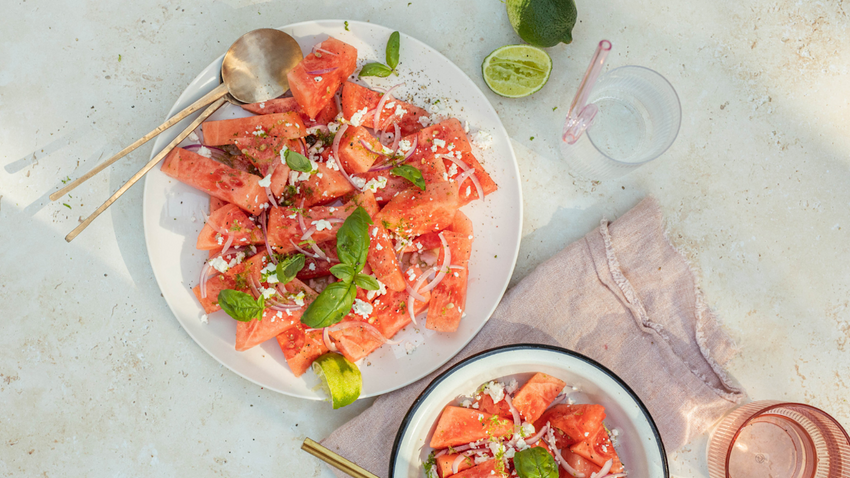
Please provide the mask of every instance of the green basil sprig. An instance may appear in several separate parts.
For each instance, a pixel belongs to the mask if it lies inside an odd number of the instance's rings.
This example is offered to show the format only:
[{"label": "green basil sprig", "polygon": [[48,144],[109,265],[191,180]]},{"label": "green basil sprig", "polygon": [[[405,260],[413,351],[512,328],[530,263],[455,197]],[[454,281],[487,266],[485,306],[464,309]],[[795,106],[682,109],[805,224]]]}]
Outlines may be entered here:
[{"label": "green basil sprig", "polygon": [[420,170],[410,165],[400,165],[395,167],[390,171],[392,175],[402,177],[408,180],[423,191],[426,189],[426,184],[424,179]]},{"label": "green basil sprig", "polygon": [[290,149],[286,149],[284,156],[286,163],[292,170],[302,172],[310,172],[313,170],[313,166],[309,159],[305,157],[305,156]]},{"label": "green basil sprig", "polygon": [[370,245],[369,226],[373,222],[363,207],[358,206],[355,210],[345,221],[337,233],[337,254],[341,263],[334,266],[329,270],[341,281],[333,283],[326,287],[308,307],[301,318],[301,322],[311,328],[323,328],[334,324],[340,321],[349,313],[355,300],[358,286],[371,290],[378,290],[377,281],[372,277],[360,273],[365,265]]},{"label": "green basil sprig", "polygon": [[398,31],[394,31],[390,36],[386,48],[386,59],[387,65],[380,63],[370,63],[364,66],[359,74],[359,77],[371,76],[386,77],[394,73],[398,76],[397,68],[399,61],[400,39],[400,35]]},{"label": "green basil sprig", "polygon": [[303,254],[296,254],[298,255],[291,256],[283,260],[279,261],[276,267],[276,275],[280,284],[283,285],[288,283],[294,279],[298,273],[302,270],[305,265],[305,258]]},{"label": "green basil sprig", "polygon": [[521,478],[558,478],[559,475],[557,466],[553,457],[543,447],[534,447],[517,452],[514,456],[514,465],[518,475]]},{"label": "green basil sprig", "polygon": [[229,315],[237,321],[247,322],[255,319],[261,321],[264,308],[264,297],[262,296],[255,300],[251,295],[244,292],[228,289],[219,291],[218,302],[221,308]]}]

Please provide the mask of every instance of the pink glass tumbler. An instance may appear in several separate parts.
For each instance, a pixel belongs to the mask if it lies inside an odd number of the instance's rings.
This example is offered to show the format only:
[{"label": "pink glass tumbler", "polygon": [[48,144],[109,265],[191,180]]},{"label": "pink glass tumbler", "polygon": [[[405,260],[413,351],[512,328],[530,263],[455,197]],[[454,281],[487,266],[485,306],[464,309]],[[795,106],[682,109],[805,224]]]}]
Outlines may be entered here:
[{"label": "pink glass tumbler", "polygon": [[711,435],[708,448],[708,465],[711,478],[850,478],[850,438],[842,426],[832,417],[821,410],[806,404],[777,401],[757,401],[738,408],[722,419]]}]

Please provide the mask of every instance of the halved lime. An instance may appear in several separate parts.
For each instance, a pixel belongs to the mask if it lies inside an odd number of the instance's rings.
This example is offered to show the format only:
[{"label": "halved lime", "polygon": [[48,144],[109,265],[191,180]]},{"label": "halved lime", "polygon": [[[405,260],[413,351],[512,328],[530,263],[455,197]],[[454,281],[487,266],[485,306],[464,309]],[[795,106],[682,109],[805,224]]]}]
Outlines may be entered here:
[{"label": "halved lime", "polygon": [[359,368],[341,355],[336,353],[328,353],[321,356],[313,362],[312,369],[320,379],[322,387],[331,399],[333,410],[352,404],[360,395],[362,386],[362,378]]},{"label": "halved lime", "polygon": [[522,45],[509,45],[498,48],[485,58],[482,67],[482,73],[485,81],[492,91],[501,96],[515,98],[527,96],[541,89],[547,83],[552,67],[552,60],[546,52],[533,46],[521,44]]}]

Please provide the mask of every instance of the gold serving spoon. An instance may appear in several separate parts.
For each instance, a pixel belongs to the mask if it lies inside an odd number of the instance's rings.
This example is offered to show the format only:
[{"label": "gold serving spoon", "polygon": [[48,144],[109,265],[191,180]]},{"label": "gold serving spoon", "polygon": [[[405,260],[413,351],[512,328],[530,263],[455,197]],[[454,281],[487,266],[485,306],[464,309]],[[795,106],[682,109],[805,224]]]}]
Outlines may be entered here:
[{"label": "gold serving spoon", "polygon": [[160,161],[178,144],[227,101],[236,101],[242,103],[252,103],[266,101],[280,96],[289,89],[287,75],[304,57],[296,40],[284,32],[273,29],[259,29],[247,33],[238,39],[228,50],[223,59],[221,70],[222,83],[217,87],[117,154],[50,196],[50,200],[56,200],[124,156],[196,111],[208,105],[207,109],[93,213],[65,237],[69,243],[116,200]]}]

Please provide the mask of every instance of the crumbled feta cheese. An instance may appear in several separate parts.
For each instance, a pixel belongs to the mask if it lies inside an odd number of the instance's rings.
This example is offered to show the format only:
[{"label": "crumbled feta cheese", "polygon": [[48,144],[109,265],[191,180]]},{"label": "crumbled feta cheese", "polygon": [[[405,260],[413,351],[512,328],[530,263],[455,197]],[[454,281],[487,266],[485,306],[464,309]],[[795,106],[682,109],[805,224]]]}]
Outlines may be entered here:
[{"label": "crumbled feta cheese", "polygon": [[305,295],[303,291],[301,291],[291,299],[297,304],[295,305],[302,306],[305,304],[304,299],[305,299]]},{"label": "crumbled feta cheese", "polygon": [[390,101],[385,104],[384,109],[391,109],[395,106],[395,102],[394,101]]},{"label": "crumbled feta cheese", "polygon": [[494,404],[498,403],[505,398],[505,389],[504,385],[500,382],[495,381],[491,381],[485,385],[483,392],[490,396],[492,399]]},{"label": "crumbled feta cheese", "polygon": [[355,112],[352,116],[350,121],[351,125],[356,126],[360,126],[362,123],[364,117],[368,110],[365,106],[362,110]]},{"label": "crumbled feta cheese", "polygon": [[527,422],[523,422],[520,431],[521,437],[529,437],[534,435],[536,430],[533,424]]},{"label": "crumbled feta cheese", "polygon": [[525,440],[521,438],[516,441],[516,445],[515,445],[518,451],[522,451],[528,448],[529,448],[529,446],[525,441]]},{"label": "crumbled feta cheese", "polygon": [[398,147],[400,152],[406,152],[410,150],[412,146],[411,142],[408,140],[401,140],[399,143]]},{"label": "crumbled feta cheese", "polygon": [[469,133],[469,125],[468,121],[464,121],[464,123],[463,128],[465,133]]},{"label": "crumbled feta cheese", "polygon": [[202,156],[207,158],[211,158],[211,150],[205,147],[206,146],[201,146],[198,150],[198,154]]},{"label": "crumbled feta cheese", "polygon": [[314,81],[317,82],[317,83],[322,81],[324,79],[320,76],[316,76],[315,78],[314,76]]},{"label": "crumbled feta cheese", "polygon": [[188,138],[190,141],[197,142],[200,140],[197,134],[193,131],[189,133]]},{"label": "crumbled feta cheese", "polygon": [[471,194],[471,186],[467,186],[466,191],[465,189],[465,194],[466,196],[470,196]]},{"label": "crumbled feta cheese", "polygon": [[369,316],[372,313],[373,309],[372,305],[360,299],[355,299],[355,302],[352,307],[352,311],[356,314],[360,315],[365,318]]},{"label": "crumbled feta cheese", "polygon": [[261,187],[270,187],[271,183],[271,174],[268,174],[262,179],[258,181],[258,185]]},{"label": "crumbled feta cheese", "polygon": [[423,115],[419,117],[418,121],[422,127],[426,127],[430,125],[431,121],[429,117]]},{"label": "crumbled feta cheese", "polygon": [[252,132],[253,135],[258,137],[264,135],[265,133],[265,132],[259,124],[256,128],[256,130]]},{"label": "crumbled feta cheese", "polygon": [[[377,190],[386,187],[387,183],[387,177],[380,176],[370,180],[360,187],[361,190],[369,190],[373,192],[377,192]],[[354,179],[354,175],[350,178]]]},{"label": "crumbled feta cheese", "polygon": [[469,398],[465,399],[461,402],[461,406],[464,408],[470,408],[472,403],[472,402]]},{"label": "crumbled feta cheese", "polygon": [[326,162],[326,166],[331,169],[337,171],[339,171],[339,166],[333,156],[329,156]]},{"label": "crumbled feta cheese", "polygon": [[311,262],[308,267],[308,270],[313,271],[317,270],[316,269],[316,267],[315,263]]},{"label": "crumbled feta cheese", "polygon": [[228,262],[223,259],[220,256],[213,259],[209,262],[209,265],[221,273],[226,273],[229,268]]},{"label": "crumbled feta cheese", "polygon": [[204,324],[208,324],[208,315],[206,314],[202,314],[200,318],[200,322]]},{"label": "crumbled feta cheese", "polygon": [[379,290],[373,290],[367,291],[367,299],[371,301],[375,298],[386,294],[387,290],[385,284],[380,281],[381,280],[376,280],[379,286]]},{"label": "crumbled feta cheese", "polygon": [[454,177],[458,172],[458,168],[457,164],[453,163],[452,163],[449,168],[447,172],[449,176]]},{"label": "crumbled feta cheese", "polygon": [[280,152],[280,160],[282,164],[286,164],[285,153],[287,150],[288,149],[287,146],[283,145],[282,144],[282,148]]},{"label": "crumbled feta cheese", "polygon": [[404,345],[406,353],[408,355],[415,351],[417,347],[417,346],[409,341],[405,341]]},{"label": "crumbled feta cheese", "polygon": [[274,287],[268,288],[264,288],[260,285],[259,289],[263,298],[268,299],[270,298],[276,294],[276,290]]},{"label": "crumbled feta cheese", "polygon": [[327,125],[329,130],[331,133],[335,133],[339,130],[340,126],[340,124],[336,122],[332,122]]},{"label": "crumbled feta cheese", "polygon": [[362,178],[352,175],[351,174],[350,179],[351,183],[358,189],[362,191],[366,184],[366,180]]},{"label": "crumbled feta cheese", "polygon": [[481,149],[485,150],[490,148],[492,144],[492,135],[480,129],[471,140],[472,144],[476,146]]},{"label": "crumbled feta cheese", "polygon": [[319,232],[324,230],[328,230],[332,229],[332,226],[330,222],[324,219],[319,219],[321,220],[313,221],[312,224],[316,226],[316,231]]},{"label": "crumbled feta cheese", "polygon": [[446,145],[446,142],[443,140],[439,138],[435,138],[433,141],[433,144],[439,147],[442,147]]},{"label": "crumbled feta cheese", "polygon": [[405,109],[400,105],[398,106],[397,106],[395,110],[394,115],[401,117],[405,115],[408,111]]},{"label": "crumbled feta cheese", "polygon": [[260,108],[263,109],[265,108],[265,102],[261,102],[259,105]]},{"label": "crumbled feta cheese", "polygon": [[376,245],[376,250],[379,251],[383,250],[383,246],[379,243],[377,244]]}]

